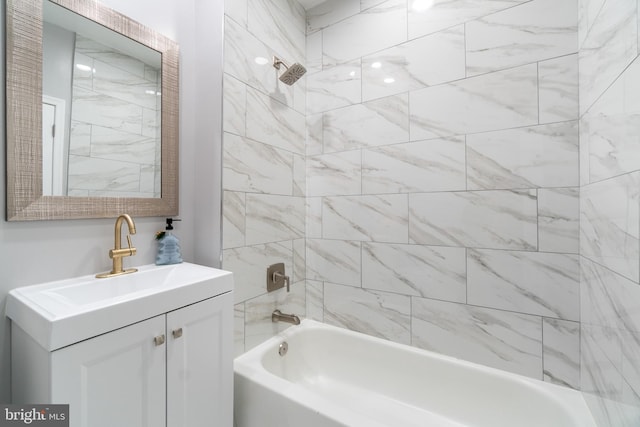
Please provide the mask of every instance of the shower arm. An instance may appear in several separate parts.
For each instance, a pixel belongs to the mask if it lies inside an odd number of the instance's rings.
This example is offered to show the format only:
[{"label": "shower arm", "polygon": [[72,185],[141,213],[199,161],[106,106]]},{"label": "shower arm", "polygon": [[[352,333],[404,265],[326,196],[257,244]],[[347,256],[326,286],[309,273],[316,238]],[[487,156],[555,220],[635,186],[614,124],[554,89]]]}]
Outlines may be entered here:
[{"label": "shower arm", "polygon": [[287,70],[289,67],[284,61],[279,58],[275,56],[273,58],[273,66],[278,70],[280,70],[280,65],[283,65]]}]

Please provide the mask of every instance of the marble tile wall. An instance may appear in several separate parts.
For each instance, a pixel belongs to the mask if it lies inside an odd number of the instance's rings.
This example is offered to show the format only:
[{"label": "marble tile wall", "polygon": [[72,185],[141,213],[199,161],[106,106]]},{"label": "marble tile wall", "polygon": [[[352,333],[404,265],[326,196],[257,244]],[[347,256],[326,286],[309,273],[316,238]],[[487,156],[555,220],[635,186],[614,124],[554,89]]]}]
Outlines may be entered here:
[{"label": "marble tile wall", "polygon": [[[253,347],[287,326],[270,322],[274,308],[304,316],[306,312],[306,267],[305,263],[306,205],[305,112],[306,94],[304,77],[293,86],[288,86],[278,80],[278,71],[270,64],[274,55],[289,63],[295,62],[306,63],[305,10],[294,0],[234,0],[225,2],[225,54],[223,92],[223,268],[235,273],[235,347],[237,355]],[[266,270],[269,265],[282,262],[291,280],[291,292],[281,289],[271,293],[266,292]]]},{"label": "marble tile wall", "polygon": [[580,173],[581,195],[580,202],[581,388],[599,426],[614,427],[640,425],[640,377],[638,373],[640,346],[640,181],[640,101],[637,95],[640,91],[639,31],[640,15],[637,1],[580,0],[579,5]]},{"label": "marble tile wall", "polygon": [[161,192],[160,183],[160,155],[161,151],[159,130],[160,116],[160,83],[158,70],[130,56],[77,34],[76,39],[71,122],[69,146],[67,194],[73,196],[93,196],[159,197]]},{"label": "marble tile wall", "polygon": [[[578,92],[578,5],[576,0],[440,1],[423,14],[404,0],[370,1],[331,1],[307,12],[307,48],[306,219],[306,316],[400,342],[575,388],[580,388],[580,287],[579,228],[580,144]],[[602,259],[633,254],[633,240],[621,248],[612,242],[597,253]],[[604,188],[601,197],[622,198],[625,191],[610,193]],[[596,228],[604,221],[596,212],[590,218]]]},{"label": "marble tile wall", "polygon": [[[639,16],[637,0],[475,0],[436,2],[428,14],[413,10],[407,1],[330,0],[305,15],[292,0],[245,0],[226,2],[224,108],[224,267],[236,273],[236,352],[242,353],[282,328],[269,322],[269,314],[277,307],[326,322],[582,390],[600,426],[638,426],[640,401],[640,283],[640,162],[637,150],[640,120]],[[301,51],[309,74],[294,88],[280,85],[272,68],[257,64],[253,59],[278,54],[289,60],[300,60]],[[283,261],[294,282],[291,293],[264,291],[265,267]]]}]

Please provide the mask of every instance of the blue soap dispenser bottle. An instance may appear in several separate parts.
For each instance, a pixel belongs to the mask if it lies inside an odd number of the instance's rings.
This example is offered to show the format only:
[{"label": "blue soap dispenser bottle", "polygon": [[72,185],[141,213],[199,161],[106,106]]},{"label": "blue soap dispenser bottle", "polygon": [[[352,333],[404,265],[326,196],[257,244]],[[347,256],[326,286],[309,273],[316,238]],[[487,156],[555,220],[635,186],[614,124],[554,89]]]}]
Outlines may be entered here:
[{"label": "blue soap dispenser bottle", "polygon": [[166,218],[166,228],[164,232],[160,232],[156,234],[156,238],[158,241],[158,250],[155,265],[165,265],[182,263],[183,261],[179,244],[179,239],[172,233],[173,227],[173,221],[181,221],[178,219]]}]

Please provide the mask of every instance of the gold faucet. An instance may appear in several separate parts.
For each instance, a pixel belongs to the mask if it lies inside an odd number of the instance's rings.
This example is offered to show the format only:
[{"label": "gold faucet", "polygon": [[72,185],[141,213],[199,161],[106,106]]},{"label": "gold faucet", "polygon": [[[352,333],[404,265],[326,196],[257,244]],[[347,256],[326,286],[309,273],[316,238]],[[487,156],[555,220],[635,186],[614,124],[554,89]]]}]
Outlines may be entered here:
[{"label": "gold faucet", "polygon": [[[131,238],[131,234],[136,234],[136,230],[134,222],[128,214],[122,214],[117,219],[115,225],[115,243],[114,248],[109,251],[109,256],[113,261],[113,267],[111,271],[106,273],[97,274],[96,278],[103,278],[126,274],[132,273],[138,270],[134,268],[124,270],[123,265],[122,258],[135,255],[137,251],[136,247],[132,247]],[[128,248],[121,248],[121,232],[123,220],[127,222],[129,233],[127,236]]]}]

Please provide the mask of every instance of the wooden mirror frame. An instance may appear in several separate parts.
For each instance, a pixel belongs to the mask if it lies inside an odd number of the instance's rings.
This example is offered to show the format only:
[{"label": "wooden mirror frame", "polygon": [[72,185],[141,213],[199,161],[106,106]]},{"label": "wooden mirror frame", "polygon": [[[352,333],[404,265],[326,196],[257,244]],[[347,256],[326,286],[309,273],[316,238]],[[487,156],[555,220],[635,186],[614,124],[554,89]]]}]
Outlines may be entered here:
[{"label": "wooden mirror frame", "polygon": [[[6,125],[7,221],[70,219],[115,217],[122,213],[127,213],[133,216],[174,216],[178,214],[179,97],[178,86],[178,44],[151,29],[93,0],[6,0]],[[42,185],[42,55],[43,1],[50,1],[162,53],[161,140],[161,198],[97,197],[43,196]]]}]

